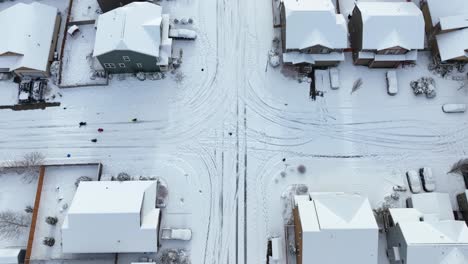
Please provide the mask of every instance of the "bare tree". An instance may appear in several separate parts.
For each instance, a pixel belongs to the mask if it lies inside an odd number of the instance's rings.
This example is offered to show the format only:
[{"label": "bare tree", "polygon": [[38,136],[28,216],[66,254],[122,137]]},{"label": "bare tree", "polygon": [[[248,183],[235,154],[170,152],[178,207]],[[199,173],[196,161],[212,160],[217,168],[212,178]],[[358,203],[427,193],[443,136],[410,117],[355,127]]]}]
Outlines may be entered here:
[{"label": "bare tree", "polygon": [[351,93],[352,94],[358,90],[359,89],[360,89],[363,83],[362,78],[360,78],[356,80],[353,84],[352,90]]},{"label": "bare tree", "polygon": [[466,159],[461,159],[457,162],[454,165],[453,163],[451,170],[447,173],[456,173],[462,175],[468,175],[468,158],[464,158]]},{"label": "bare tree", "polygon": [[16,212],[9,210],[0,212],[0,237],[9,238],[15,238],[19,236],[23,232],[25,232],[31,223],[31,214],[20,212]]},{"label": "bare tree", "polygon": [[6,162],[6,167],[10,167],[15,169],[17,174],[23,174],[23,180],[29,183],[38,178],[38,167],[44,164],[45,157],[42,153],[38,152],[32,152],[26,154],[20,159],[10,161]]}]

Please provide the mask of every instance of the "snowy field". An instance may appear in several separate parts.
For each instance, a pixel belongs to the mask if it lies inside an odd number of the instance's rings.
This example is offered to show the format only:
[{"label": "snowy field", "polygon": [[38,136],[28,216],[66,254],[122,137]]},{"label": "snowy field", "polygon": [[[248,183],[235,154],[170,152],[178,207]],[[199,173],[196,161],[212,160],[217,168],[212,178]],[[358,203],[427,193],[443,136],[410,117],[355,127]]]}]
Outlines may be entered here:
[{"label": "snowy field", "polygon": [[[2,135],[0,161],[32,151],[40,151],[50,160],[101,161],[104,165],[104,177],[109,178],[123,171],[135,176],[159,177],[168,183],[169,191],[167,207],[164,211],[162,227],[190,227],[193,231],[193,240],[187,243],[163,243],[163,248],[182,247],[190,251],[192,263],[265,263],[267,240],[270,236],[283,235],[281,194],[290,184],[306,183],[311,191],[333,191],[358,192],[368,196],[373,206],[379,206],[394,184],[405,184],[404,171],[430,165],[436,175],[438,191],[449,191],[452,197],[463,189],[461,176],[446,174],[452,163],[465,156],[468,144],[466,114],[445,114],[440,110],[443,103],[467,103],[468,95],[466,88],[459,90],[459,82],[433,76],[427,71],[428,53],[421,52],[417,67],[398,69],[399,94],[393,97],[387,95],[385,85],[385,71],[353,66],[349,54],[339,67],[341,83],[340,90],[326,89],[324,97],[312,102],[309,98],[309,85],[283,76],[279,69],[265,68],[273,34],[271,0],[247,1],[177,0],[162,2],[165,12],[171,13],[171,17],[194,17],[198,39],[194,42],[178,42],[175,49],[184,48],[183,63],[180,70],[185,76],[182,82],[176,82],[172,73],[160,81],[139,81],[132,77],[121,80],[114,78],[107,87],[92,87],[62,90],[61,108],[22,112],[0,111],[0,131]],[[431,100],[413,95],[408,82],[424,76],[432,76],[436,79],[438,96]],[[58,209],[54,182],[48,192],[51,213]],[[352,84],[360,76],[364,82],[362,88],[351,95]],[[297,170],[301,164],[307,171],[301,175]],[[80,121],[89,122],[86,127],[77,127]],[[387,263],[383,253],[380,264]],[[105,128],[102,134],[97,133],[97,128]],[[131,122],[131,118],[138,118],[139,122]],[[89,142],[96,137],[97,143]]]},{"label": "snowy field", "polygon": [[[85,176],[89,177],[94,180],[98,180],[98,165],[84,165],[82,166],[47,166],[45,170],[41,199],[36,225],[36,228],[31,258],[33,260],[68,259],[74,257],[62,254],[61,245],[61,227],[67,211],[65,208],[71,205],[72,200],[76,190],[75,182],[78,177]],[[42,240],[46,237],[51,237],[55,238],[55,247],[49,247],[42,244]],[[54,226],[47,224],[45,220],[47,216],[57,217],[59,222]]]},{"label": "snowy field", "polygon": [[[33,214],[28,214],[24,211],[27,205],[33,207],[34,203],[37,185],[38,170],[31,173],[22,173],[15,169],[4,169],[2,168],[0,172],[0,213],[4,213],[9,211],[21,216],[26,216],[30,219]],[[20,228],[20,232],[13,236],[5,236],[6,234],[0,231],[0,248],[17,247],[25,248],[27,244],[29,233],[29,227]],[[21,190],[21,195],[18,195],[18,190]]]}]

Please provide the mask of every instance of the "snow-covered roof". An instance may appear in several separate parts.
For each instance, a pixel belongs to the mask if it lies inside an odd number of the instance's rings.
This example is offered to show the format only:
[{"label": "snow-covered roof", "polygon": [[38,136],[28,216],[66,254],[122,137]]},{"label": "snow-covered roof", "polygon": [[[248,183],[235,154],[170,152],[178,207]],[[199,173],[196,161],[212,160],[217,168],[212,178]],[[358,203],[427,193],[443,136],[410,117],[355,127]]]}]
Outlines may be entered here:
[{"label": "snow-covered roof", "polygon": [[285,10],[286,28],[286,49],[304,49],[318,45],[333,49],[343,49],[348,47],[348,38],[346,21],[343,15],[335,13],[335,8],[331,0],[283,0]]},{"label": "snow-covered roof", "polygon": [[297,52],[285,52],[287,53],[283,53],[283,62],[288,63],[296,64],[303,63],[307,63],[314,64],[318,62],[325,61],[344,61],[345,57],[343,52],[333,52],[325,54],[312,54]]},{"label": "snow-covered roof", "polygon": [[162,14],[162,8],[158,5],[147,2],[133,2],[129,4],[115,9],[99,16],[97,26],[96,39],[94,49],[94,56],[98,56],[116,50],[128,50],[156,57],[160,55]]},{"label": "snow-covered roof", "polygon": [[2,38],[0,42],[0,68],[7,68],[11,71],[22,68],[31,69],[41,71],[47,71],[51,46],[54,36],[54,32],[58,9],[54,7],[42,4],[37,2],[34,2],[29,4],[19,3],[0,12],[0,34]]},{"label": "snow-covered roof", "polygon": [[424,217],[425,221],[431,220],[429,221],[450,220],[454,220],[453,210],[451,204],[449,195],[446,193],[421,193],[412,195],[409,201],[410,207],[416,209],[422,213]]},{"label": "snow-covered roof", "polygon": [[[332,193],[311,193],[309,199],[296,199],[296,202],[302,230],[303,252],[302,251],[303,263],[307,263],[311,262],[335,264],[342,263],[377,263],[378,229],[371,207],[367,198],[354,194]],[[358,237],[361,243],[354,243]]]},{"label": "snow-covered roof", "polygon": [[425,28],[423,16],[421,11],[413,2],[359,2],[355,4],[362,14],[363,31],[362,49],[375,50],[382,50],[395,47],[400,47],[408,50],[419,49],[424,49]]},{"label": "snow-covered roof", "polygon": [[18,263],[19,260],[18,259],[20,252],[24,249],[16,248],[1,248],[0,251],[0,264],[13,264]]},{"label": "snow-covered roof", "polygon": [[104,253],[127,252],[156,252],[159,209],[155,207],[157,182],[153,181],[126,181],[122,182],[114,181],[94,181],[92,182],[81,182],[76,192],[62,227],[62,235],[63,251],[67,253]]},{"label": "snow-covered roof", "polygon": [[429,10],[432,21],[433,26],[440,22],[440,19],[444,17],[464,15],[464,16],[468,15],[468,1],[464,0],[450,0],[449,4],[446,1],[436,0],[426,0],[427,5]]},{"label": "snow-covered roof", "polygon": [[457,29],[468,28],[468,11],[467,13],[462,15],[452,16],[441,17],[440,20],[440,24],[441,30],[450,30]]},{"label": "snow-covered roof", "polygon": [[452,60],[461,57],[468,57],[468,28],[464,28],[466,29],[457,30],[437,35],[436,34],[437,48],[438,46],[440,56],[442,61]]}]

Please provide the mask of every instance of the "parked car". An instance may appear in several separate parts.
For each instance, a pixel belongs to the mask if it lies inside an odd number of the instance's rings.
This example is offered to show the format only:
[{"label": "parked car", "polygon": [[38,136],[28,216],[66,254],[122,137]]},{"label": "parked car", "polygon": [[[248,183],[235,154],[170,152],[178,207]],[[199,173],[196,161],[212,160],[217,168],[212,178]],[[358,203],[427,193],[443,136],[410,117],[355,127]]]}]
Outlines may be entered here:
[{"label": "parked car", "polygon": [[413,170],[409,170],[406,174],[409,187],[412,193],[418,193],[422,191],[422,187],[421,185],[420,178],[417,172]]},{"label": "parked car", "polygon": [[424,167],[419,170],[419,176],[420,176],[423,188],[426,192],[432,192],[434,191],[436,187],[435,184],[435,180],[433,176],[432,169],[428,167]]},{"label": "parked car", "polygon": [[166,228],[162,228],[161,231],[161,239],[170,240],[183,240],[187,241],[192,239],[191,238],[192,234],[190,229],[176,229]]},{"label": "parked car", "polygon": [[330,79],[331,89],[339,89],[340,85],[339,72],[337,68],[331,68],[329,72],[330,76]]},{"label": "parked car", "polygon": [[398,87],[397,76],[396,71],[392,70],[388,71],[387,71],[386,77],[387,83],[387,93],[392,96],[397,94],[398,92]]},{"label": "parked car", "polygon": [[444,104],[442,107],[443,112],[446,113],[464,113],[466,110],[466,105],[464,104]]},{"label": "parked car", "polygon": [[79,33],[79,27],[76,25],[72,25],[67,31],[68,34],[72,36],[74,36],[78,31]]}]

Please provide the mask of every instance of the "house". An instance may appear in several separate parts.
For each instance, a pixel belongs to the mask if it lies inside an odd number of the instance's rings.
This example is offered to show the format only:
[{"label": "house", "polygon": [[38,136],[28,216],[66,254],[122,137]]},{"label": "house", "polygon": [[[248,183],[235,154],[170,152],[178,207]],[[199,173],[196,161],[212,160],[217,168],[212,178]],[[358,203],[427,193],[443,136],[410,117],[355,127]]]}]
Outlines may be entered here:
[{"label": "house", "polygon": [[62,233],[62,249],[64,253],[116,253],[157,252],[158,238],[160,219],[160,210],[156,207],[157,181],[93,181],[91,182],[81,182],[76,192],[61,229]]},{"label": "house", "polygon": [[462,193],[457,195],[457,200],[459,208],[460,211],[467,225],[468,225],[468,190],[466,190],[466,191]]},{"label": "house", "polygon": [[378,259],[378,227],[374,215],[367,198],[361,196],[356,194],[332,193],[311,193],[308,195],[295,196],[295,206],[293,210],[295,230],[296,248],[296,256],[298,264],[320,263],[335,264],[351,263],[372,264],[376,264]]},{"label": "house", "polygon": [[118,8],[99,16],[97,24],[97,31],[93,55],[108,73],[126,73],[149,72],[166,71],[171,63],[172,49],[172,39],[168,37],[169,27],[169,15],[162,13],[162,8],[158,5],[147,2],[134,2],[122,7]]},{"label": "house", "polygon": [[148,0],[97,0],[98,3],[103,13],[110,11],[119,7],[121,7],[136,1],[141,1],[139,2],[146,1]]},{"label": "house", "polygon": [[434,0],[425,0],[421,2],[421,8],[425,17],[426,30],[428,41],[434,56],[439,57],[442,62],[454,62],[459,61],[464,62],[468,62],[468,1],[464,0],[450,0],[446,1]]},{"label": "house", "polygon": [[353,60],[356,65],[363,65],[378,68],[395,68],[403,62],[414,62],[417,58],[417,50],[424,48],[424,19],[421,11],[413,2],[357,2],[353,10],[352,15],[349,21],[349,29],[351,41],[351,45],[353,49]]},{"label": "house", "polygon": [[24,263],[25,256],[26,254],[26,250],[19,248],[1,248],[0,251],[0,264],[20,264]]},{"label": "house", "polygon": [[282,0],[280,8],[282,45],[283,55],[283,63],[290,64],[324,66],[330,66],[335,65],[344,60],[343,50],[348,47],[348,34],[344,16],[340,14],[336,14],[336,10],[331,0]]},{"label": "house", "polygon": [[49,69],[50,63],[54,58],[54,53],[56,48],[58,32],[60,25],[61,17],[58,12],[57,8],[35,2],[29,4],[19,3],[0,12],[0,34],[2,38],[0,42],[0,73],[8,73],[12,72],[21,77],[45,77],[49,76]]},{"label": "house", "polygon": [[387,234],[387,251],[389,258],[391,264],[418,264],[422,263],[429,264],[463,264],[468,263],[468,228],[463,221],[455,221],[448,194],[429,193],[413,195],[409,204],[413,206],[412,208],[395,208],[389,209],[389,226]]}]

